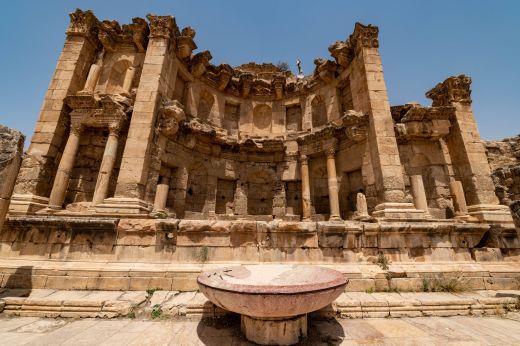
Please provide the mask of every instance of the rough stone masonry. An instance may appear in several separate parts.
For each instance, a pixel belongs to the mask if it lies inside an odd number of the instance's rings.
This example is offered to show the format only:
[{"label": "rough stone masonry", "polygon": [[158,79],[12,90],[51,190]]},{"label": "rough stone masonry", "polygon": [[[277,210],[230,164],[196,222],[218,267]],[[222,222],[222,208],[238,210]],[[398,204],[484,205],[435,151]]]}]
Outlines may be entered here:
[{"label": "rough stone masonry", "polygon": [[[379,50],[378,27],[355,23],[353,33],[329,46],[330,57],[316,59],[313,73],[303,77],[269,63],[250,62],[237,66],[211,64],[212,54],[197,47],[193,27],[178,28],[174,16],[149,15],[122,25],[115,21],[99,20],[91,11],[78,10],[70,14],[65,43],[46,94],[31,141],[17,176],[8,216],[0,237],[1,286],[19,287],[144,290],[152,286],[178,290],[193,289],[200,266],[206,263],[247,263],[286,262],[340,265],[351,280],[350,289],[388,288],[392,283],[372,267],[381,257],[403,266],[392,282],[416,287],[425,275],[438,275],[464,267],[474,289],[516,287],[519,278],[520,242],[504,194],[497,190],[472,110],[471,78],[461,75],[449,77],[425,93],[432,101],[431,107],[412,103],[390,107]],[[514,178],[506,178],[504,185],[516,200]],[[169,264],[166,271],[158,271],[157,263]],[[107,263],[120,266],[109,271]],[[75,269],[66,266],[75,260]]]}]

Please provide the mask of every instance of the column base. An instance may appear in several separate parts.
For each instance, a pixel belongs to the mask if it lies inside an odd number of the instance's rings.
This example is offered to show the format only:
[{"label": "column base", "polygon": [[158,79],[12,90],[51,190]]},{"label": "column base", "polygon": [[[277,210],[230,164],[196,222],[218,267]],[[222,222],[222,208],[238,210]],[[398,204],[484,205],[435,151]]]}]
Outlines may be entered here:
[{"label": "column base", "polygon": [[39,196],[31,194],[14,194],[11,198],[9,209],[9,215],[23,215],[36,213],[38,211],[47,208],[49,202],[49,198]]},{"label": "column base", "polygon": [[135,198],[114,197],[103,200],[103,203],[97,205],[95,208],[96,213],[105,214],[140,215],[144,214],[148,214],[151,212],[152,208],[151,204],[139,199]]},{"label": "column base", "polygon": [[292,345],[300,342],[307,337],[307,314],[292,317],[272,318],[260,318],[241,315],[241,329],[243,333],[248,340],[261,345]]},{"label": "column base", "polygon": [[510,208],[507,206],[501,205],[483,204],[468,206],[469,215],[475,218],[480,222],[485,223],[499,224],[503,225],[507,227],[514,227],[514,224]]},{"label": "column base", "polygon": [[343,222],[343,221],[340,216],[336,215],[332,215],[330,216],[328,221],[331,222]]},{"label": "column base", "polygon": [[416,209],[413,203],[381,203],[375,207],[375,210],[372,214],[372,216],[379,219],[400,221],[404,220],[413,221],[424,221],[432,217],[427,213],[425,211]]}]

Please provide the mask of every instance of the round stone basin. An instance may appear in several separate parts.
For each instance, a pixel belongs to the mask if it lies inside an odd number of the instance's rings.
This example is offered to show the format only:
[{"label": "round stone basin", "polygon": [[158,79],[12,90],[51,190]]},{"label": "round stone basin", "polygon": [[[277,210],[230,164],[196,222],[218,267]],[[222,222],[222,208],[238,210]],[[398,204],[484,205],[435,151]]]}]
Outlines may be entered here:
[{"label": "round stone basin", "polygon": [[304,265],[288,265],[271,264],[267,265],[244,265],[228,267],[204,272],[198,278],[198,285],[205,296],[216,305],[224,309],[241,314],[262,319],[271,318],[285,318],[305,314],[323,308],[332,302],[343,292],[348,280],[338,271],[318,266]]}]

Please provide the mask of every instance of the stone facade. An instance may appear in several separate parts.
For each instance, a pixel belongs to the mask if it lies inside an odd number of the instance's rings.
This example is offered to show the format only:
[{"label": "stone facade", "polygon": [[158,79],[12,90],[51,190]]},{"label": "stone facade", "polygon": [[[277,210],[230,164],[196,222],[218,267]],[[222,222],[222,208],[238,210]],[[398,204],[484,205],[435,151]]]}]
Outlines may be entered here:
[{"label": "stone facade", "polygon": [[[351,36],[330,46],[331,59],[315,59],[316,68],[310,76],[296,76],[271,64],[213,65],[210,51],[196,51],[194,28],[178,28],[174,17],[149,15],[146,20],[135,17],[130,25],[98,20],[90,10],[72,12],[65,45],[47,93],[32,140],[16,180],[6,231],[2,233],[0,257],[25,256],[70,260],[189,263],[210,261],[339,263],[372,261],[379,253],[401,262],[478,260],[481,247],[493,247],[510,260],[519,260],[520,246],[509,208],[499,204],[482,141],[471,108],[471,79],[463,75],[450,77],[426,93],[433,101],[431,107],[412,104],[390,107],[379,53],[378,27],[356,23]],[[496,242],[487,241],[491,231]]]}]

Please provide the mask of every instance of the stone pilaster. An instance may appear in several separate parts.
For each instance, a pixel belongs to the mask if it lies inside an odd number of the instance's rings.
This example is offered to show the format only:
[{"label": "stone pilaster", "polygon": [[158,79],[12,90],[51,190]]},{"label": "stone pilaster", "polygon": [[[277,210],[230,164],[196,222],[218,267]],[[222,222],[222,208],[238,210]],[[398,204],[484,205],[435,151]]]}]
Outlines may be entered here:
[{"label": "stone pilaster", "polygon": [[346,43],[353,52],[352,68],[349,76],[355,109],[369,115],[368,145],[370,152],[370,157],[379,202],[373,215],[377,217],[408,218],[412,214],[416,214],[413,204],[404,202],[405,195],[404,188],[403,172],[398,150],[383,72],[381,60],[378,50],[378,28],[373,26],[365,26],[356,22],[354,32]]},{"label": "stone pilaster", "polygon": [[149,15],[150,27],[150,34],[139,85],[137,91],[135,102],[124,152],[114,198],[108,199],[104,204],[104,212],[110,212],[110,205],[114,205],[117,210],[133,214],[148,213],[151,207],[144,199],[149,168],[149,163],[153,146],[157,117],[161,104],[160,99],[167,94],[168,77],[165,72],[174,56],[171,52],[170,45],[174,44],[174,35],[176,27],[175,20],[172,16],[157,16]]},{"label": "stone pilaster", "polygon": [[449,106],[454,107],[454,115],[452,119],[452,126],[447,139],[448,150],[455,173],[461,180],[470,215],[475,217],[482,222],[513,224],[512,216],[508,207],[500,205],[495,193],[495,189],[491,176],[491,170],[486,155],[484,146],[481,140],[471,106],[471,78],[464,75],[450,77],[426,93],[427,98],[432,99],[432,107]]},{"label": "stone pilaster", "polygon": [[70,24],[66,32],[67,36],[53,76],[44,99],[34,133],[19,173],[10,209],[11,213],[25,214],[32,213],[47,206],[52,181],[56,170],[56,157],[62,149],[66,139],[68,117],[67,108],[64,103],[66,96],[74,94],[82,89],[85,84],[89,70],[96,57],[96,52],[100,46],[97,36],[97,20],[91,11],[78,10],[70,14]]}]

